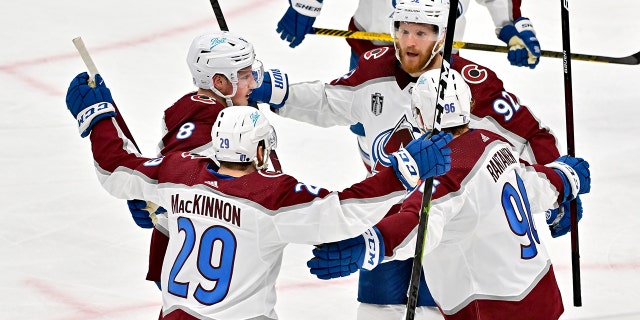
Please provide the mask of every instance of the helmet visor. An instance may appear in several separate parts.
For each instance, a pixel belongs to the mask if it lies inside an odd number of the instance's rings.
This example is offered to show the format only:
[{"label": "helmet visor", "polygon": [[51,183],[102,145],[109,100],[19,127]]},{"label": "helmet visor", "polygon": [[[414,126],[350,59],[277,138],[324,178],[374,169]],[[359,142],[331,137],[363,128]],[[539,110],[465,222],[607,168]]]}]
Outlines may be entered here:
[{"label": "helmet visor", "polygon": [[256,59],[251,67],[251,71],[253,79],[254,80],[256,84],[255,88],[256,88],[260,87],[263,81],[264,76],[264,72],[263,65],[261,61]]},{"label": "helmet visor", "polygon": [[264,74],[262,62],[256,59],[253,64],[245,68],[239,70],[237,74],[238,80],[238,87],[244,88],[249,87],[250,89],[254,89],[260,87],[263,81]]},{"label": "helmet visor", "polygon": [[418,42],[430,42],[437,41],[439,37],[438,27],[434,25],[419,23],[408,22],[400,21],[395,21],[393,30],[394,40],[397,41],[412,39]]}]

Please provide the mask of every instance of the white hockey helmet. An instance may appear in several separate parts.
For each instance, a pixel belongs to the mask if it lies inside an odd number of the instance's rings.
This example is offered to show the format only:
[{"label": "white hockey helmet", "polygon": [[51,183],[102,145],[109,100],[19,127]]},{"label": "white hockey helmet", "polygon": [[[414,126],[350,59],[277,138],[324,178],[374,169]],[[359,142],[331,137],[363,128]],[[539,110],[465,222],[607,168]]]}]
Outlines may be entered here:
[{"label": "white hockey helmet", "polygon": [[[447,27],[449,7],[449,0],[400,0],[397,4],[391,16],[391,22],[390,33],[394,41],[394,46],[396,50],[396,56],[399,61],[400,59],[397,46],[397,38],[396,33],[398,29],[400,22],[417,23],[435,25],[437,28],[437,42],[443,41]],[[434,54],[442,49],[442,46],[436,46],[433,50],[431,57],[432,59]]]},{"label": "white hockey helmet", "polygon": [[[271,150],[275,150],[277,145],[277,138],[274,129],[262,112],[256,108],[245,106],[231,106],[223,109],[219,114],[212,129],[212,137],[215,160],[220,161],[239,163],[247,163],[254,162],[257,169],[266,169],[268,166],[269,154]],[[257,147],[262,141],[265,151],[261,166],[258,166],[257,151]]]},{"label": "white hockey helmet", "polygon": [[[469,123],[470,119],[471,98],[471,93],[469,87],[462,77],[457,71],[450,69],[450,73],[447,81],[447,87],[442,104],[444,108],[441,118],[441,128],[447,128],[454,127]],[[433,127],[437,100],[438,83],[440,76],[440,69],[433,69],[427,71],[420,76],[412,91],[412,96],[411,103],[414,117],[420,128],[425,131],[432,131]]]},{"label": "white hockey helmet", "polygon": [[[251,66],[253,78],[256,82],[256,87],[260,86],[263,79],[263,67],[261,62],[255,59],[255,54],[253,45],[244,39],[229,32],[225,31],[220,31],[201,35],[193,40],[187,55],[187,62],[193,78],[194,85],[200,88],[211,90],[226,99],[229,106],[231,105],[230,98],[235,95],[237,90],[238,78],[238,70]],[[233,91],[231,95],[224,95],[215,88],[213,84],[213,76],[217,74],[223,75],[233,84]]]}]

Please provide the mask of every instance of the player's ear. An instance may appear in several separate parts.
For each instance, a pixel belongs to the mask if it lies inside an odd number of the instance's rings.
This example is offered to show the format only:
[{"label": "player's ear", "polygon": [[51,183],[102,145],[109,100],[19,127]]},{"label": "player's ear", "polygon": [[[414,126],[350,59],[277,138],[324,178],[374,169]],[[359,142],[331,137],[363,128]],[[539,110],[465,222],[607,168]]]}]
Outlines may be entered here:
[{"label": "player's ear", "polygon": [[223,93],[224,93],[225,89],[226,89],[226,85],[228,81],[226,77],[220,74],[217,74],[213,76],[213,86],[219,91]]},{"label": "player's ear", "polygon": [[264,158],[265,148],[261,145],[263,144],[259,144],[258,143],[256,156],[257,162],[258,167],[263,165],[265,157]]}]

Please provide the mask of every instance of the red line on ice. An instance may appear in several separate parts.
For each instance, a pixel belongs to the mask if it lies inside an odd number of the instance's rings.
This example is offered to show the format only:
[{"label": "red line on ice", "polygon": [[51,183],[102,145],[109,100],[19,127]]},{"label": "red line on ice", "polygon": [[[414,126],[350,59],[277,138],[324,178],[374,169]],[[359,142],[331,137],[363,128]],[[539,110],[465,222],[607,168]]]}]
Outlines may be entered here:
[{"label": "red line on ice", "polygon": [[[21,70],[24,68],[61,61],[80,58],[76,51],[73,52],[16,62],[5,65],[0,65],[0,71],[15,77],[32,88],[39,90],[49,95],[56,96],[64,95],[66,93],[58,86],[53,86],[40,80],[36,77],[31,76]],[[163,30],[150,34],[97,47],[90,48],[91,53],[98,53],[124,49],[147,43],[158,41],[164,38],[183,33],[196,29],[201,28],[203,24],[210,24],[215,23],[215,17],[212,11],[211,17],[185,25]],[[247,14],[265,5],[269,4],[274,0],[256,0],[236,9],[225,12],[225,17],[227,21],[235,16]]]}]

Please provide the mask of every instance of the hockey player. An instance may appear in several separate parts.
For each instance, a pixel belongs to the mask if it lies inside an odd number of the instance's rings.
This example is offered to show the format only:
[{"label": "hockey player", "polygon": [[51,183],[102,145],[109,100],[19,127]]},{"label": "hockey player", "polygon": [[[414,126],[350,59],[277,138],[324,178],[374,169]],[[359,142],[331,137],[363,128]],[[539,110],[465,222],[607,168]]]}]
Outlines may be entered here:
[{"label": "hockey player", "polygon": [[[287,79],[282,72],[267,71],[262,86],[252,92],[251,99],[270,103],[276,113],[282,116],[324,127],[339,125],[351,125],[351,130],[356,134],[362,160],[372,175],[389,165],[388,155],[409,141],[419,130],[413,118],[410,106],[411,92],[418,77],[427,70],[438,69],[442,62],[441,50],[446,33],[448,4],[435,0],[399,1],[392,17],[394,46],[377,48],[364,54],[357,68],[326,85],[323,81],[305,82],[282,86],[269,85],[273,73],[281,79]],[[550,163],[560,156],[556,139],[548,128],[541,124],[526,106],[522,105],[515,95],[505,90],[501,81],[492,70],[456,55],[451,68],[458,71],[469,85],[476,105],[471,112],[472,127],[488,129],[505,137],[516,147],[521,157],[531,163]],[[358,316],[363,319],[391,310],[404,308],[411,269],[412,259],[382,264],[371,271],[363,270],[359,273]],[[569,229],[569,215],[564,215],[556,208],[548,221],[553,237],[565,234]],[[436,306],[423,282],[419,297],[419,306]]]},{"label": "hockey player", "polygon": [[[452,106],[442,114],[441,127],[455,136],[449,145],[452,150],[451,171],[434,179],[432,195],[424,244],[423,271],[432,294],[445,319],[508,319],[551,320],[558,319],[564,310],[560,293],[549,256],[537,233],[532,214],[565,203],[590,190],[589,164],[582,159],[564,156],[546,165],[525,166],[518,161],[518,155],[504,137],[486,130],[469,128],[471,97],[469,89],[459,74],[451,70],[442,106]],[[423,186],[410,194],[397,214],[388,216],[374,227],[385,256],[398,258],[414,256],[418,219],[421,208]],[[307,263],[312,272],[323,280],[346,275],[362,267],[362,251],[366,246],[362,236],[314,248],[314,258]],[[413,92],[413,104],[417,121],[423,130],[432,131],[440,70],[430,70],[421,76]]]},{"label": "hockey player", "polygon": [[[540,45],[531,22],[528,18],[522,17],[520,7],[522,1],[504,0],[476,0],[477,3],[486,7],[491,15],[494,24],[497,37],[508,45],[509,49],[507,57],[511,64],[517,66],[526,66],[533,69],[538,63],[541,52]],[[322,8],[322,0],[289,0],[290,6],[278,23],[277,30],[283,40],[290,42],[290,47],[295,47],[302,42],[306,34],[313,33],[313,25]],[[359,0],[357,9],[349,23],[348,30],[381,33],[389,32],[389,17],[399,1],[395,0]],[[385,42],[351,39],[346,39],[352,50],[350,65],[351,69],[355,68],[361,55],[370,50],[383,46],[390,46]],[[456,26],[454,40],[462,41],[466,23],[465,13],[469,7],[470,0],[460,0],[458,7],[458,18]]]},{"label": "hockey player", "polygon": [[[249,92],[261,84],[263,69],[262,62],[256,59],[253,45],[241,37],[232,33],[216,31],[195,37],[190,45],[186,61],[193,79],[193,84],[197,87],[197,91],[188,93],[182,97],[164,112],[162,127],[163,137],[158,146],[160,156],[175,151],[188,151],[198,154],[208,156],[211,151],[211,128],[220,111],[231,105],[247,105]],[[146,278],[159,284],[161,267],[168,239],[166,231],[158,227],[153,230],[150,246],[149,268]],[[135,222],[142,228],[154,228],[153,220],[164,218],[165,209],[154,204],[143,200],[129,200],[128,205]]]},{"label": "hockey player", "polygon": [[187,152],[171,152],[153,159],[143,157],[130,147],[130,141],[121,134],[122,129],[112,117],[116,115],[111,94],[100,76],[96,75],[97,86],[93,88],[88,85],[89,76],[83,71],[72,80],[66,95],[67,107],[78,123],[82,132],[89,133],[98,177],[103,187],[115,197],[125,199],[135,198],[148,200],[168,209],[165,227],[170,236],[162,271],[163,319],[278,319],[274,307],[276,299],[275,285],[285,246],[289,243],[318,244],[354,236],[365,231],[384,216],[389,207],[404,197],[407,187],[415,187],[419,180],[448,171],[450,149],[444,146],[451,140],[451,135],[444,133],[430,139],[417,139],[393,155],[394,163],[391,168],[339,192],[332,191],[305,184],[286,174],[270,173],[264,170],[268,165],[269,153],[277,144],[275,133],[265,116],[257,109],[246,106],[232,106],[220,111],[211,132],[214,156],[203,156]]}]

